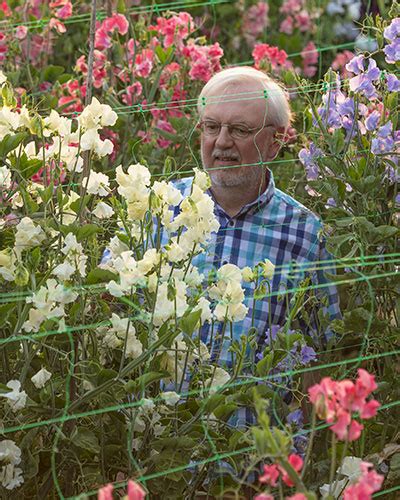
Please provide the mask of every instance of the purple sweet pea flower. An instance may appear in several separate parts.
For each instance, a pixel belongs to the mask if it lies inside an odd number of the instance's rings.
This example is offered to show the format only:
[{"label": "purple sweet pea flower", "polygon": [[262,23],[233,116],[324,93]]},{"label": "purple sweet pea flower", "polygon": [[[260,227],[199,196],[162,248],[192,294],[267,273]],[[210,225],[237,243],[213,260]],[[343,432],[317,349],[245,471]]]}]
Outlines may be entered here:
[{"label": "purple sweet pea flower", "polygon": [[388,27],[386,27],[383,33],[385,38],[386,39],[392,42],[397,38],[400,36],[400,18],[395,18]]},{"label": "purple sweet pea flower", "polygon": [[357,75],[364,71],[364,57],[363,55],[359,55],[352,58],[345,66],[348,71],[353,73]]},{"label": "purple sweet pea flower", "polygon": [[328,198],[326,205],[325,203],[325,208],[332,208],[337,207],[337,206],[336,202],[334,198]]},{"label": "purple sweet pea flower", "polygon": [[298,409],[293,411],[287,415],[286,419],[289,424],[292,424],[299,428],[303,426],[304,421],[304,417],[303,413],[301,409]]},{"label": "purple sweet pea flower", "polygon": [[319,147],[318,149],[311,141],[310,145],[310,149],[303,148],[299,153],[299,158],[301,162],[305,167],[306,170],[307,180],[314,180],[318,178],[319,170],[316,160],[324,155],[322,151]]},{"label": "purple sweet pea flower", "polygon": [[400,39],[396,39],[395,41],[388,45],[383,48],[384,52],[386,56],[385,59],[387,63],[392,64],[400,60]]},{"label": "purple sweet pea flower", "polygon": [[388,91],[392,92],[396,92],[400,91],[400,81],[394,74],[390,74],[390,73],[386,75],[387,87]]},{"label": "purple sweet pea flower", "polygon": [[379,111],[375,110],[366,118],[365,122],[365,126],[368,131],[372,131],[376,129],[378,125],[381,116]]},{"label": "purple sweet pea flower", "polygon": [[359,74],[349,80],[349,84],[350,88],[353,92],[358,92],[364,94],[368,98],[377,97],[377,93],[375,88],[373,82],[379,79],[381,72],[377,66],[374,59],[370,58],[367,71]]},{"label": "purple sweet pea flower", "polygon": [[396,196],[395,201],[395,203],[398,207],[400,204],[400,194],[399,192]]},{"label": "purple sweet pea flower", "polygon": [[393,123],[389,120],[386,124],[378,129],[377,136],[376,138],[372,139],[371,147],[371,151],[376,154],[380,154],[387,153],[393,151],[395,143],[392,134]]},{"label": "purple sweet pea flower", "polygon": [[304,345],[303,347],[302,345],[300,356],[301,354],[301,364],[306,365],[313,361],[315,361],[317,357],[316,354],[315,350],[311,347]]}]

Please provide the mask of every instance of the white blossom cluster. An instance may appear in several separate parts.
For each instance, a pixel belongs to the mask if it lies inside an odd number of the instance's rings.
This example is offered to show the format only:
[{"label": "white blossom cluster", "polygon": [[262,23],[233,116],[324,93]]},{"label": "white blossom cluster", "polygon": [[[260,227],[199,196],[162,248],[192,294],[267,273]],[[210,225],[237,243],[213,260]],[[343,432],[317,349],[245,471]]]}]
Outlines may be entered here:
[{"label": "white blossom cluster", "polygon": [[22,468],[16,467],[21,461],[21,449],[11,440],[0,441],[0,481],[2,486],[8,490],[12,490],[20,486],[24,482],[24,478],[22,476]]}]

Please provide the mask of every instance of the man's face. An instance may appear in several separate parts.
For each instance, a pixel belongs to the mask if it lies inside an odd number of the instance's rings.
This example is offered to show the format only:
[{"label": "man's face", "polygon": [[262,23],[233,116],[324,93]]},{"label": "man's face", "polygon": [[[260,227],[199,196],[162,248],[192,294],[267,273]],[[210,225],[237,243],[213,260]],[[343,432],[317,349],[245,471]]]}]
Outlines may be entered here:
[{"label": "man's face", "polygon": [[[227,127],[223,125],[217,135],[210,135],[204,130],[201,135],[201,154],[204,168],[209,172],[213,186],[218,187],[250,186],[261,185],[265,172],[265,167],[260,166],[260,161],[269,161],[275,157],[277,150],[274,135],[275,130],[268,121],[268,103],[261,95],[262,87],[257,81],[249,85],[247,81],[245,84],[231,84],[222,88],[218,87],[213,91],[213,96],[224,96],[220,99],[213,98],[211,104],[206,104],[201,117],[202,122],[212,120],[220,124],[229,125],[235,124],[245,126],[254,130],[246,138],[237,138],[231,136]],[[251,92],[260,92],[260,94],[241,95],[237,96],[231,94],[248,93]],[[253,100],[249,97],[258,97]]]}]

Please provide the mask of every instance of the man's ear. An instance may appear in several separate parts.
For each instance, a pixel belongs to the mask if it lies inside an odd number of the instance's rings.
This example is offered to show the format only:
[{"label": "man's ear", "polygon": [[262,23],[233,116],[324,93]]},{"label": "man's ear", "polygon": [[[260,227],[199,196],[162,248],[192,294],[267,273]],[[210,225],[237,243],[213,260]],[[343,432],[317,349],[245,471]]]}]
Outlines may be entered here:
[{"label": "man's ear", "polygon": [[274,132],[274,134],[272,138],[271,143],[266,152],[267,157],[265,161],[270,161],[274,159],[278,154],[281,148],[285,143],[287,139],[286,136],[287,129],[284,127],[277,127]]}]

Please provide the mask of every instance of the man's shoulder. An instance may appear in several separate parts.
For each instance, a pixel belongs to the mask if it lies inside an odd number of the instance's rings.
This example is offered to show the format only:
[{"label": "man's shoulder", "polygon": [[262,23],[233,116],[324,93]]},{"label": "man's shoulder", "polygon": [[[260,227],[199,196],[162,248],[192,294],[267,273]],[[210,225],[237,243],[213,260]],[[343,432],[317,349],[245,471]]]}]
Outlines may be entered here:
[{"label": "man's shoulder", "polygon": [[321,218],[312,211],[297,200],[288,194],[278,189],[275,189],[275,202],[279,205],[284,205],[278,208],[280,212],[284,207],[286,212],[292,212],[292,216],[295,218],[297,217],[303,220],[307,220],[307,224],[314,226],[316,231],[320,230],[323,225]]}]

